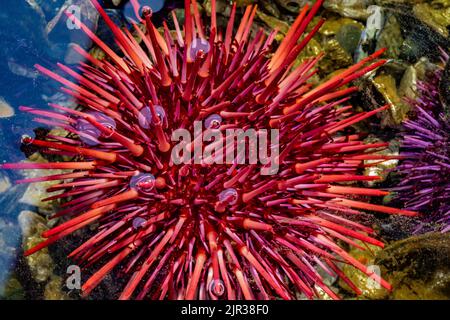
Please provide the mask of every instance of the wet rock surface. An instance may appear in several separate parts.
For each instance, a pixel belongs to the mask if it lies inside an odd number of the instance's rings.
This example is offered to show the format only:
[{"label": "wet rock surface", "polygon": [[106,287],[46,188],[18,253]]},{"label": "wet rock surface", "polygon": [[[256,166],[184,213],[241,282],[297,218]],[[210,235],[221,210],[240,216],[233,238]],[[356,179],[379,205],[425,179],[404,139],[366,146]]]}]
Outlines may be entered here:
[{"label": "wet rock surface", "polygon": [[[54,193],[48,193],[46,189],[59,182],[57,181],[50,181],[48,182],[43,182],[35,183],[27,185],[27,189],[19,201],[20,202],[31,206],[38,207],[40,213],[45,213],[50,215],[57,207],[58,201],[41,201],[49,196],[58,194],[58,192]],[[30,178],[41,176],[45,173],[41,170],[23,170],[23,176]],[[28,159],[28,161],[39,163],[44,163],[49,161],[42,156],[42,155],[38,153],[33,153]],[[63,170],[46,170],[45,175],[50,174],[59,174],[63,173]]]},{"label": "wet rock surface", "polygon": [[15,276],[10,276],[7,280],[0,291],[0,299],[9,300],[23,300],[25,299],[25,295],[24,290],[20,282]]},{"label": "wet rock surface", "polygon": [[381,267],[382,273],[392,285],[394,289],[389,295],[389,299],[450,299],[450,234],[434,233],[430,233],[424,235],[413,237],[393,243],[377,254],[375,263]]},{"label": "wet rock surface", "polygon": [[17,245],[19,240],[17,236],[18,231],[13,222],[0,218],[0,298],[9,298],[13,295],[17,294],[19,290],[19,286],[17,284],[17,279],[14,278],[12,270],[14,269],[14,261],[18,251]]},{"label": "wet rock surface", "polygon": [[[372,280],[367,278],[362,272],[348,265],[343,266],[342,270],[349,278],[362,292],[358,299],[370,299],[377,300],[381,299],[404,300],[446,300],[450,298],[450,234],[433,233],[407,238],[390,244],[383,249],[373,246],[368,246],[366,250],[352,249],[350,254],[373,271],[379,274],[392,285],[392,290],[388,291]],[[351,291],[347,284],[340,280],[338,285],[350,295]]]},{"label": "wet rock surface", "polygon": [[2,98],[0,96],[0,118],[8,118],[13,116],[15,112],[14,111],[13,107],[6,101]]},{"label": "wet rock surface", "polygon": [[392,127],[399,126],[406,118],[407,113],[410,109],[409,105],[404,101],[404,97],[399,95],[397,88],[397,84],[395,79],[392,75],[386,74],[382,74],[377,76],[373,79],[373,83],[375,87],[382,96],[385,103],[389,105],[389,108],[382,117],[383,119],[381,123],[383,127],[386,126]]},{"label": "wet rock surface", "polygon": [[[31,248],[44,240],[41,236],[42,232],[48,230],[45,219],[36,213],[31,211],[22,211],[19,215],[18,220],[22,233],[22,246],[24,251]],[[50,256],[47,248],[25,258],[34,280],[39,283],[47,282],[53,273],[54,265],[53,259]]]},{"label": "wet rock surface", "polygon": [[[362,272],[349,265],[343,265],[342,270],[347,277],[361,290],[361,294],[356,298],[361,299],[382,299],[386,297],[387,291],[371,279],[370,279]],[[377,272],[378,268],[374,263],[376,256],[381,250],[380,248],[372,245],[367,245],[365,250],[354,248],[350,250],[350,254],[360,262],[367,266],[371,267],[373,271]],[[349,286],[343,280],[339,280],[340,287],[347,293],[353,297],[353,292]],[[361,246],[361,241],[357,243]]]},{"label": "wet rock surface", "polygon": [[53,275],[52,275],[49,280],[45,287],[44,292],[44,299],[47,300],[69,300],[70,298],[68,294],[64,291],[62,289],[64,286],[64,279],[59,276]]}]

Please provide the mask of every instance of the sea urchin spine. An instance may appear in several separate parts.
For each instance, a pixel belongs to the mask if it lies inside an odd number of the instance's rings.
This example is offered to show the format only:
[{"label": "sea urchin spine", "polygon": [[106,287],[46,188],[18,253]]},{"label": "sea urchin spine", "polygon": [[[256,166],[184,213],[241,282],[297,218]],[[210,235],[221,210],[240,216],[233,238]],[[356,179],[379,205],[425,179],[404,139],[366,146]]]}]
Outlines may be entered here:
[{"label": "sea urchin spine", "polygon": [[[409,101],[413,107],[413,114],[404,124],[404,134],[402,138],[402,154],[405,158],[400,164],[397,169],[401,179],[397,187],[391,189],[398,192],[399,198],[407,209],[420,211],[424,213],[422,222],[415,231],[420,232],[431,230],[426,224],[434,224],[430,228],[444,232],[450,231],[450,184],[449,180],[450,174],[450,131],[449,116],[445,111],[439,92],[439,85],[443,80],[443,69],[437,66],[437,70],[430,72],[425,81],[417,82],[417,99]],[[443,52],[442,56],[443,64],[449,63],[449,56]]]},{"label": "sea urchin spine", "polygon": [[[367,203],[367,197],[387,195],[385,191],[348,186],[348,182],[358,182],[379,179],[360,174],[367,160],[385,161],[388,157],[372,153],[387,146],[383,143],[363,144],[361,136],[348,130],[354,124],[386,108],[356,114],[346,103],[356,88],[343,86],[384,64],[385,60],[374,62],[384,51],[379,51],[314,88],[307,81],[315,74],[314,67],[322,56],[309,58],[297,66],[296,58],[322,24],[322,20],[306,34],[307,27],[324,1],[319,0],[310,8],[306,5],[277,49],[272,52],[276,30],[267,35],[261,29],[251,36],[257,6],[248,6],[235,33],[236,4],[232,7],[230,19],[224,33],[217,28],[215,4],[213,0],[210,27],[205,29],[195,1],[185,0],[184,31],[173,14],[175,29],[173,35],[165,23],[163,36],[153,26],[149,7],[142,10],[145,33],[135,24],[134,29],[144,42],[141,47],[130,32],[115,25],[96,0],[91,0],[112,31],[123,56],[114,52],[73,15],[68,14],[106,54],[108,59],[98,60],[76,46],[90,64],[80,63],[79,73],[59,63],[62,72],[73,78],[74,82],[42,66],[36,66],[39,71],[61,83],[63,92],[74,97],[82,107],[82,112],[53,104],[54,112],[24,107],[40,123],[68,131],[68,137],[47,136],[45,140],[25,139],[30,143],[55,154],[74,155],[71,162],[2,164],[3,169],[71,169],[68,173],[23,180],[19,182],[62,181],[48,190],[61,192],[45,200],[67,199],[55,217],[65,217],[66,221],[43,233],[45,241],[25,253],[29,255],[94,222],[98,223],[98,232],[71,253],[70,257],[86,268],[93,265],[101,266],[82,286],[83,295],[87,295],[116,267],[130,278],[119,298],[186,299],[270,299],[274,297],[293,300],[298,292],[311,299],[321,290],[333,298],[339,298],[324,282],[318,270],[340,277],[357,293],[361,292],[338,267],[340,263],[350,264],[388,289],[389,284],[339,246],[337,240],[362,248],[355,240],[379,246],[384,244],[372,237],[374,230],[346,218],[359,215],[364,210],[403,215],[416,215],[412,212]],[[242,165],[237,163],[220,165],[192,164],[174,165],[170,158],[171,133],[178,128],[192,130],[194,121],[202,121],[214,114],[214,126],[221,131],[231,128],[279,129],[279,174],[263,176],[259,164]]]}]

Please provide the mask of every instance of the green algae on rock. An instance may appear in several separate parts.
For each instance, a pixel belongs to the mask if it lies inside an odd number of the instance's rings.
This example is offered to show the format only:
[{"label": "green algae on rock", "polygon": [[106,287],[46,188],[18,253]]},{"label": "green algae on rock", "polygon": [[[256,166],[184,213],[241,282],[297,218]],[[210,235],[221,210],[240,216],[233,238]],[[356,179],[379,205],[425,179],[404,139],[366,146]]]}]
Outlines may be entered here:
[{"label": "green algae on rock", "polygon": [[68,294],[62,290],[62,289],[64,285],[64,280],[61,276],[52,275],[46,285],[44,291],[44,299],[47,300],[70,300],[70,298]]},{"label": "green algae on rock", "polygon": [[385,24],[377,40],[376,50],[383,48],[388,48],[384,56],[395,59],[399,59],[398,58],[401,52],[401,48],[404,41],[401,28],[395,16],[391,14],[387,16]]},{"label": "green algae on rock", "polygon": [[[289,24],[263,12],[257,9],[256,13],[259,19],[263,21],[269,28],[269,29],[273,29],[278,28],[279,32],[283,34],[284,35],[286,35],[289,30],[290,26]],[[281,39],[276,39],[279,40],[283,40]]]},{"label": "green algae on rock", "polygon": [[324,8],[337,13],[345,17],[363,20],[367,19],[370,13],[367,9],[370,1],[352,0],[326,0],[324,3]]},{"label": "green algae on rock", "polygon": [[[50,181],[46,182],[42,182],[30,184],[25,192],[19,202],[22,203],[38,207],[40,212],[43,212],[47,214],[51,214],[54,210],[55,205],[58,203],[58,200],[50,201],[44,201],[42,200],[48,197],[62,192],[61,191],[57,191],[54,193],[49,194],[46,189],[58,183],[58,181]],[[32,178],[40,176],[44,174],[60,174],[66,171],[62,170],[56,169],[41,171],[43,170],[39,170],[34,169],[30,170],[23,170],[22,172],[26,178]],[[27,161],[38,163],[42,163],[49,162],[39,153],[35,153],[29,157]]]},{"label": "green algae on rock", "polygon": [[15,275],[11,275],[5,282],[2,289],[0,286],[0,300],[21,300],[25,299],[25,294],[24,289],[22,285]]},{"label": "green algae on rock", "polygon": [[298,13],[300,9],[309,2],[311,2],[312,1],[302,0],[275,0],[276,3],[283,8],[288,11],[295,14]]},{"label": "green algae on rock", "polygon": [[412,237],[407,239],[398,241],[393,243],[378,253],[374,263],[380,266],[382,273],[392,285],[394,289],[389,296],[390,299],[450,299],[450,233],[429,233],[424,235]]},{"label": "green algae on rock", "polygon": [[382,74],[375,77],[372,81],[375,87],[383,97],[386,103],[389,104],[389,109],[383,113],[382,122],[381,122],[383,127],[387,126],[391,127],[400,125],[406,117],[407,114],[410,109],[410,107],[397,92],[397,87],[395,78],[389,74]]},{"label": "green algae on rock", "polygon": [[7,101],[0,97],[0,118],[7,118],[11,117],[15,114],[14,109]]},{"label": "green algae on rock", "polygon": [[[41,236],[42,232],[48,230],[45,219],[35,212],[26,210],[19,213],[18,220],[22,233],[22,244],[24,251],[33,247],[44,240]],[[46,283],[52,275],[55,267],[55,263],[49,254],[48,248],[44,248],[44,249],[31,256],[26,257],[26,261],[34,280],[39,283]]]},{"label": "green algae on rock", "polygon": [[422,20],[426,24],[445,37],[449,37],[450,17],[450,1],[446,0],[442,0],[442,5],[435,5],[428,3],[420,3],[416,4],[413,8],[413,12],[418,19]]},{"label": "green algae on rock", "polygon": [[[343,271],[361,290],[363,294],[357,298],[370,300],[387,299],[404,300],[402,299],[420,300],[424,299],[433,300],[450,299],[450,234],[436,233],[430,233],[423,235],[409,238],[395,242],[383,249],[369,245],[366,250],[352,249],[350,254],[364,264],[379,270],[381,274],[393,287],[391,292],[367,280],[360,272],[344,266]],[[338,282],[342,288],[350,292],[348,285],[342,281]]]},{"label": "green algae on rock", "polygon": [[[349,279],[361,290],[361,295],[357,298],[362,299],[381,299],[385,298],[389,291],[378,285],[372,280],[367,278],[361,271],[357,270],[353,270],[347,265],[342,266],[342,270]],[[374,263],[376,255],[382,248],[368,244],[367,244],[363,250],[356,248],[352,248],[349,253],[353,257],[363,264],[367,266],[372,266],[372,269],[377,268],[377,267]],[[339,280],[340,287],[350,293],[352,291],[348,284],[341,280]],[[361,246],[364,245],[359,241],[356,243]],[[384,277],[384,273],[380,275]]]}]

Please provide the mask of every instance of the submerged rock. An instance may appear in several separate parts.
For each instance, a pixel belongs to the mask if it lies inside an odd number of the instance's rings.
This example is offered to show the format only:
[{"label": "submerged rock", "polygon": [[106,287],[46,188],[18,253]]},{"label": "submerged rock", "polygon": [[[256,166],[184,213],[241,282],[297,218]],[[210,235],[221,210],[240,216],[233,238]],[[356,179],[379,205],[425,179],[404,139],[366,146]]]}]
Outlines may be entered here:
[{"label": "submerged rock", "polygon": [[400,58],[413,63],[422,57],[428,57],[431,61],[435,62],[440,60],[441,56],[440,48],[447,50],[450,48],[450,43],[449,39],[410,13],[404,13],[400,11],[395,11],[397,20],[399,22],[404,33],[405,40],[402,46],[401,51]]},{"label": "submerged rock", "polygon": [[417,82],[420,80],[424,80],[428,72],[436,68],[436,65],[432,64],[426,57],[422,57],[418,62],[413,65],[408,66],[402,78],[398,89],[398,93],[401,97],[405,97],[411,99],[417,99]]},{"label": "submerged rock", "polygon": [[238,7],[242,7],[253,4],[257,2],[257,0],[236,0],[236,4]]},{"label": "submerged rock", "polygon": [[0,97],[0,118],[5,118],[12,117],[14,114],[14,110],[9,103],[4,100],[4,99]]},{"label": "submerged rock", "polygon": [[97,28],[99,15],[97,11],[90,1],[82,0],[66,0],[59,10],[47,24],[45,30],[50,40],[54,40],[55,42],[59,42],[63,41],[63,48],[71,50],[66,46],[71,42],[76,43],[85,48],[91,47],[91,40],[81,30],[81,28],[69,19],[65,13],[69,11],[82,21],[91,31],[95,33]]},{"label": "submerged rock", "polygon": [[445,114],[448,119],[450,119],[450,59],[445,66],[440,85],[439,86],[440,95],[440,99],[443,105]]},{"label": "submerged rock", "polygon": [[[42,200],[48,197],[62,192],[58,191],[53,193],[49,193],[45,190],[55,184],[60,183],[57,181],[48,181],[46,182],[42,182],[29,184],[25,192],[19,202],[33,206],[39,207],[40,212],[50,213],[54,211],[54,206],[59,201],[44,201]],[[46,175],[60,174],[64,172],[64,170],[53,169],[51,170],[30,169],[28,170],[22,170],[25,177],[30,178]],[[38,153],[35,153],[30,156],[28,160],[33,162],[40,163],[49,162]]]},{"label": "submerged rock", "polygon": [[384,13],[381,7],[372,5],[367,10],[370,14],[367,19],[364,30],[362,31],[360,40],[356,51],[355,52],[355,61],[359,61],[365,58],[369,55],[374,51],[376,46],[376,42],[379,36],[384,24]]},{"label": "submerged rock", "polygon": [[[24,251],[31,248],[44,240],[41,236],[42,232],[48,230],[45,219],[35,212],[26,210],[19,213],[18,220],[22,233],[22,246]],[[25,258],[34,280],[38,283],[46,283],[52,275],[55,267],[54,261],[49,254],[48,248],[45,248]]]},{"label": "submerged rock", "polygon": [[[450,299],[450,234],[430,233],[421,236],[413,237],[395,242],[383,249],[370,245],[365,251],[355,248],[350,251],[351,255],[382,277],[391,284],[392,288],[391,292],[383,288],[378,284],[364,276],[362,272],[348,265],[344,265],[342,270],[357,287],[361,289],[362,294],[359,298],[372,300],[383,299],[410,299],[414,300],[431,299]],[[350,288],[343,281],[339,281],[340,286],[346,291],[351,292]]]},{"label": "submerged rock", "polygon": [[393,291],[389,295],[389,299],[450,299],[450,233],[430,233],[413,237],[393,243],[378,253],[374,263],[379,265],[386,280],[390,282],[393,287]]},{"label": "submerged rock", "polygon": [[[361,291],[361,296],[358,298],[365,299],[383,299],[387,295],[388,291],[369,278],[362,272],[350,265],[344,264],[341,269],[345,274]],[[350,255],[366,266],[371,267],[372,271],[377,272],[379,270],[374,263],[376,255],[382,249],[376,246],[367,244],[365,250],[353,247],[350,251]],[[351,289],[343,280],[339,280],[339,284],[343,289],[349,293],[354,293]],[[357,241],[357,245],[363,245],[361,241]],[[380,275],[384,278],[384,273]]]},{"label": "submerged rock", "polygon": [[68,300],[70,299],[67,293],[62,290],[64,286],[64,279],[59,276],[52,275],[45,287],[44,292],[44,299],[47,300]]},{"label": "submerged rock", "polygon": [[298,13],[301,8],[306,4],[311,2],[312,1],[302,0],[275,0],[275,1],[279,6],[288,11],[292,13]]},{"label": "submerged rock", "polygon": [[389,104],[389,109],[384,112],[384,116],[382,118],[382,126],[397,126],[401,124],[406,117],[407,114],[410,109],[410,106],[404,102],[403,98],[399,95],[397,91],[396,80],[392,75],[388,74],[382,74],[375,77],[372,81],[376,88],[383,97],[386,103]]},{"label": "submerged rock", "polygon": [[289,24],[263,12],[259,10],[257,10],[257,14],[258,18],[264,22],[269,28],[269,29],[273,29],[278,28],[280,32],[284,35],[286,35],[289,30],[290,26]]},{"label": "submerged rock", "polygon": [[385,56],[390,58],[397,59],[401,52],[401,48],[403,44],[404,39],[403,39],[401,27],[396,18],[394,14],[389,14],[386,18],[385,24],[378,37],[376,48],[377,51],[383,48],[387,48]]},{"label": "submerged rock", "polygon": [[278,8],[274,2],[269,0],[260,0],[261,4],[261,5],[264,9],[266,11],[271,15],[277,18],[280,18],[280,12]]},{"label": "submerged rock", "polygon": [[356,49],[360,40],[362,31],[364,28],[363,24],[355,20],[347,18],[332,17],[326,20],[319,32],[323,37],[330,38],[335,38],[340,46],[349,56],[353,56]]},{"label": "submerged rock", "polygon": [[322,35],[325,36],[336,36],[344,26],[348,26],[348,25],[356,27],[361,30],[365,27],[364,26],[363,24],[355,20],[347,18],[342,18],[338,16],[334,16],[329,18],[328,18],[318,32]]},{"label": "submerged rock", "polygon": [[351,55],[343,48],[337,39],[331,39],[325,42],[322,46],[326,53],[327,52],[325,59],[321,62],[320,67],[324,69],[324,73],[330,73],[337,70],[350,66],[353,62]]},{"label": "submerged rock", "polygon": [[25,294],[24,289],[21,284],[19,280],[14,276],[10,276],[6,281],[2,289],[0,286],[0,299],[11,300],[21,300],[25,299]]},{"label": "submerged rock", "polygon": [[[231,7],[226,1],[222,0],[216,0],[216,12],[221,15],[227,17],[229,17],[231,12]],[[205,0],[202,5],[204,9],[208,16],[211,16],[211,0]],[[175,9],[174,11],[180,24],[184,21],[184,9]],[[169,19],[173,19],[170,17],[169,15]]]},{"label": "submerged rock", "polygon": [[6,290],[8,290],[8,281],[11,277],[11,271],[13,270],[15,262],[15,258],[17,254],[17,248],[16,248],[18,240],[16,236],[18,232],[16,226],[10,221],[6,219],[0,218],[0,297],[4,296]]},{"label": "submerged rock", "polygon": [[440,4],[437,4],[437,1],[433,1],[435,2],[434,6],[432,3],[420,3],[416,4],[413,8],[413,12],[418,19],[422,20],[426,24],[445,37],[449,37],[450,17],[450,1],[446,0],[442,0]]},{"label": "submerged rock", "polygon": [[325,0],[324,7],[329,10],[337,13],[345,17],[363,20],[367,19],[370,13],[367,9],[369,5],[371,5],[373,1],[369,0]]},{"label": "submerged rock", "polygon": [[38,77],[38,73],[36,71],[33,67],[29,67],[19,62],[13,57],[7,59],[7,61],[8,67],[10,72],[14,75],[31,79],[35,79]]},{"label": "submerged rock", "polygon": [[11,187],[11,183],[8,177],[0,175],[0,193],[4,193],[5,192]]},{"label": "submerged rock", "polygon": [[336,36],[336,38],[341,46],[348,54],[353,55],[357,48],[361,37],[362,31],[362,25],[352,24],[346,24],[341,27]]}]

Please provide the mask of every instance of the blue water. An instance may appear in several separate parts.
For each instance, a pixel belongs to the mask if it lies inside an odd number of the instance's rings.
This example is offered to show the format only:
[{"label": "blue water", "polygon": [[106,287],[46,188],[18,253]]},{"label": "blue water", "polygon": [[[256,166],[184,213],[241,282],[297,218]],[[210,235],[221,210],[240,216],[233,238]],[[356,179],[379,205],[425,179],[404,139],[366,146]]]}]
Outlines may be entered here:
[{"label": "blue water", "polygon": [[[15,115],[7,118],[0,118],[0,162],[17,162],[27,158],[21,148],[20,140],[24,134],[34,136],[34,129],[43,126],[32,122],[32,116],[18,111],[20,105],[32,106],[44,109],[49,102],[71,105],[76,105],[68,97],[58,93],[59,83],[42,76],[35,71],[34,66],[37,63],[56,71],[56,62],[63,62],[70,66],[77,61],[77,57],[70,53],[70,43],[76,43],[88,50],[91,46],[91,42],[81,31],[72,27],[63,14],[60,20],[54,20],[66,0],[36,0],[32,1],[0,0],[0,97],[14,109]],[[14,181],[22,176],[19,172],[0,170],[0,179],[7,177],[12,185],[7,191],[0,193],[0,300],[5,282],[16,267],[18,258],[21,253],[21,234],[17,219],[22,210],[38,211],[36,208],[19,202],[28,185],[15,185]],[[106,12],[116,21],[126,23],[132,13],[129,4],[125,3],[118,8],[110,7]],[[173,5],[179,5],[180,1],[153,0],[151,6],[154,12],[164,16]],[[89,26],[93,26],[92,21],[85,16],[88,0],[78,0],[72,2],[81,5],[81,20]],[[99,22],[97,35],[108,43],[114,43],[103,22]],[[148,6],[150,1],[138,0]],[[56,21],[50,32],[45,31]],[[156,20],[161,20],[161,16],[156,16]],[[95,11],[89,10],[90,15]],[[35,3],[34,7],[28,3]]]}]

